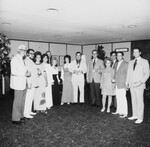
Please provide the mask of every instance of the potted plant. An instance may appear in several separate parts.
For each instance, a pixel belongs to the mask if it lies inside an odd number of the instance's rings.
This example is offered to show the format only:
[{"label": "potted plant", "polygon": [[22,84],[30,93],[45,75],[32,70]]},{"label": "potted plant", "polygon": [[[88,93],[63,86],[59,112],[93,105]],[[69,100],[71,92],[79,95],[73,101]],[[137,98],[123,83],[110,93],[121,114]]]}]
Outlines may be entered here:
[{"label": "potted plant", "polygon": [[9,44],[10,46],[10,41],[4,34],[0,33],[0,76],[2,80],[2,91],[3,95],[5,93],[5,89],[9,89],[5,87],[7,86],[8,88],[9,86],[9,84],[4,84],[9,82],[10,72],[10,60],[9,56],[10,50]]}]

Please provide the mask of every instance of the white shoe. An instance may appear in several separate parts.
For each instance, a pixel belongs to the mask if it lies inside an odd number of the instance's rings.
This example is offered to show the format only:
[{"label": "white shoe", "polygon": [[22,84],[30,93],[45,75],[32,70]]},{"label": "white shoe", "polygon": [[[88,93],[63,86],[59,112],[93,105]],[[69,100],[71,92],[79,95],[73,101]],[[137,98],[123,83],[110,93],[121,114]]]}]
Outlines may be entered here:
[{"label": "white shoe", "polygon": [[38,113],[30,112],[30,115],[36,115]]},{"label": "white shoe", "polygon": [[105,112],[110,113],[110,109],[106,109],[108,110]]},{"label": "white shoe", "polygon": [[143,122],[143,120],[139,119],[138,118],[135,122],[135,124],[139,124]]},{"label": "white shoe", "polygon": [[128,116],[126,115],[121,115],[120,118],[124,118]]},{"label": "white shoe", "polygon": [[33,116],[29,115],[24,116],[27,118],[33,118]]},{"label": "white shoe", "polygon": [[136,118],[138,117],[133,116],[128,118],[130,120],[138,119]]},{"label": "white shoe", "polygon": [[112,114],[113,114],[115,115],[120,113],[116,112],[112,112]]},{"label": "white shoe", "polygon": [[101,112],[104,112],[105,110],[105,108],[103,108],[102,107]]}]

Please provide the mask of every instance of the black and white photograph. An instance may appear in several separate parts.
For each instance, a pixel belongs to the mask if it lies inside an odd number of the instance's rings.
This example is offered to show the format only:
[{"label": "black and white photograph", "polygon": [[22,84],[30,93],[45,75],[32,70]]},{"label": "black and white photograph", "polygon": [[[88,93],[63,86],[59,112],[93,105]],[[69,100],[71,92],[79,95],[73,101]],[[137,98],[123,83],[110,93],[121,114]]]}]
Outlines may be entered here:
[{"label": "black and white photograph", "polygon": [[0,0],[0,147],[150,147],[150,0]]}]

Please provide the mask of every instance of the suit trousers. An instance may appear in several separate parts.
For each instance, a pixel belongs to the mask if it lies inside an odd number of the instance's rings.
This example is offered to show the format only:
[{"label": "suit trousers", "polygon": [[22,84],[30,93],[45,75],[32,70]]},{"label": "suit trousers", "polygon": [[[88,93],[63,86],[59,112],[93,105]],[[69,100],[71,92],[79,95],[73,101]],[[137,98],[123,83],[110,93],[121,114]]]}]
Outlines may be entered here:
[{"label": "suit trousers", "polygon": [[134,88],[130,88],[131,95],[132,105],[132,116],[134,116],[138,118],[139,119],[143,120],[144,114],[144,100],[143,96],[144,92],[144,89]]},{"label": "suit trousers", "polygon": [[30,88],[32,89],[27,89],[25,101],[24,112],[24,116],[27,117],[30,115],[32,109],[32,105],[35,91],[35,88]]},{"label": "suit trousers", "polygon": [[116,85],[116,96],[117,104],[117,108],[116,112],[120,114],[127,115],[128,111],[127,110],[127,104],[126,93],[126,89],[118,89]]},{"label": "suit trousers", "polygon": [[90,84],[91,98],[91,103],[93,104],[97,104],[95,105],[100,106],[100,83],[95,83],[94,81],[91,83]]},{"label": "suit trousers", "polygon": [[80,94],[80,98],[79,99],[82,104],[84,101],[84,77],[82,78],[77,80],[73,80],[72,78],[73,90],[73,94],[74,100],[73,100],[76,104],[78,101],[78,89],[79,87]]},{"label": "suit trousers", "polygon": [[26,89],[24,90],[14,90],[14,99],[13,103],[12,116],[12,121],[20,121],[20,119],[24,117],[24,108],[26,93]]}]

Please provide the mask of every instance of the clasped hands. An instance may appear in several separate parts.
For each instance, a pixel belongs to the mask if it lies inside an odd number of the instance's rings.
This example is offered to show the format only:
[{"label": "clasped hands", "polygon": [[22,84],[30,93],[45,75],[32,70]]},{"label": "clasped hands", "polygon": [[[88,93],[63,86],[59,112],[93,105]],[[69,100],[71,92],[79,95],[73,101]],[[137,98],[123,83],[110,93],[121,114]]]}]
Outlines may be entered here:
[{"label": "clasped hands", "polygon": [[81,70],[74,70],[74,72],[73,73],[78,75],[79,74],[83,74],[83,71]]}]

